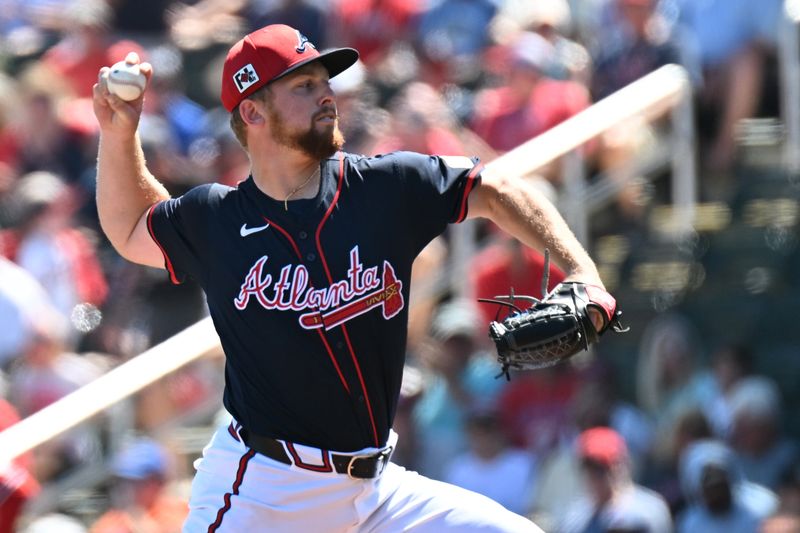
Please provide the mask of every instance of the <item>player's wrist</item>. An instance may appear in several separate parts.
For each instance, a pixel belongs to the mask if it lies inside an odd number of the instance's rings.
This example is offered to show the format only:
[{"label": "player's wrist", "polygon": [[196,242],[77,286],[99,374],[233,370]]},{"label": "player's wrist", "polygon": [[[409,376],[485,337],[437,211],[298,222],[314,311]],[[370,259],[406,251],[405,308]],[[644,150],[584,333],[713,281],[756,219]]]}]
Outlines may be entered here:
[{"label": "player's wrist", "polygon": [[139,144],[139,141],[136,128],[128,129],[110,126],[105,128],[100,128],[100,141],[105,148],[116,149],[129,149]]}]

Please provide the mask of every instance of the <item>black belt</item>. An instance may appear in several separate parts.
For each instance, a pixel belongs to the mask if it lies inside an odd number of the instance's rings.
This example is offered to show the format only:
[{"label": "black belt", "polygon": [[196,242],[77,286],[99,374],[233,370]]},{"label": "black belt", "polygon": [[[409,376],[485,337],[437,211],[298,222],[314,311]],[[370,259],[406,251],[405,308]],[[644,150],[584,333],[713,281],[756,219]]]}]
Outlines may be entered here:
[{"label": "black belt", "polygon": [[[321,472],[335,472],[359,479],[371,479],[379,476],[387,465],[394,447],[389,446],[373,454],[359,455],[345,455],[333,453],[326,450],[320,450],[322,464],[311,464],[303,462],[295,450],[294,444],[287,441],[285,445],[276,439],[251,433],[241,426],[238,433],[246,445],[255,451],[272,459],[288,465],[293,465],[303,469]],[[228,431],[235,437],[237,432],[232,423]]]}]

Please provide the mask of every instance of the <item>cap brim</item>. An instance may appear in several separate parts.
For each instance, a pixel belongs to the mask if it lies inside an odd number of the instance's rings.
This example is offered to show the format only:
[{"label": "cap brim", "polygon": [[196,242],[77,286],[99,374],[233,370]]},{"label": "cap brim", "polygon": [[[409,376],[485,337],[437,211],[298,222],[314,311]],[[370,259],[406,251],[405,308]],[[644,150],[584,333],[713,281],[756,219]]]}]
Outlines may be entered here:
[{"label": "cap brim", "polygon": [[337,48],[322,52],[317,56],[293,65],[271,81],[275,81],[308,64],[315,62],[319,62],[327,69],[330,79],[346,70],[358,61],[359,57],[358,51],[352,48]]}]

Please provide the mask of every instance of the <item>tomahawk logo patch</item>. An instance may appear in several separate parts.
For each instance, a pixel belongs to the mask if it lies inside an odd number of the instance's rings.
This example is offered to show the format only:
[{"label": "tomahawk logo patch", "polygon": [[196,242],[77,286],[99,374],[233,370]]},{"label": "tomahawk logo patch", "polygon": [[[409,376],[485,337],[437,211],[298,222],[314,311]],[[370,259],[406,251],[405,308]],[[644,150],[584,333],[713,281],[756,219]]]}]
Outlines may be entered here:
[{"label": "tomahawk logo patch", "polygon": [[259,78],[252,64],[247,64],[234,74],[233,79],[240,93],[243,93],[248,88],[259,81]]}]

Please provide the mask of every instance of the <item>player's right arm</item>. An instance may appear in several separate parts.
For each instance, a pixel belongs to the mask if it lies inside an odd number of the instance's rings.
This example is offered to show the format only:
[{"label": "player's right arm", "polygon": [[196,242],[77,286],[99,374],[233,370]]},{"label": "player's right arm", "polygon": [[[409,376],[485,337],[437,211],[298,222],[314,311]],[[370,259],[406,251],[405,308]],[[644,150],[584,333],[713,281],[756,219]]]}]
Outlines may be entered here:
[{"label": "player's right arm", "polygon": [[[147,168],[137,129],[142,110],[143,96],[129,103],[109,93],[105,81],[105,75],[108,69],[104,67],[99,73],[98,82],[93,88],[93,107],[101,130],[98,151],[96,198],[100,224],[107,237],[117,251],[128,260],[153,267],[164,268],[164,256],[147,231],[147,215],[150,207],[155,203],[169,198],[169,194]],[[150,81],[152,70],[148,63],[142,63],[140,69]],[[139,59],[129,54],[129,58],[138,63]]]}]

